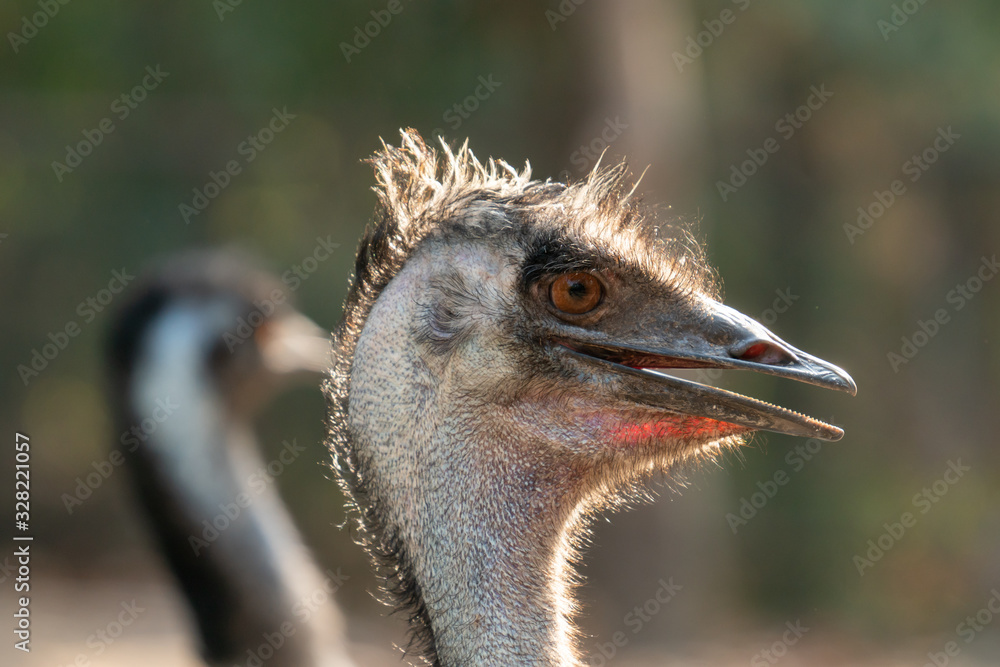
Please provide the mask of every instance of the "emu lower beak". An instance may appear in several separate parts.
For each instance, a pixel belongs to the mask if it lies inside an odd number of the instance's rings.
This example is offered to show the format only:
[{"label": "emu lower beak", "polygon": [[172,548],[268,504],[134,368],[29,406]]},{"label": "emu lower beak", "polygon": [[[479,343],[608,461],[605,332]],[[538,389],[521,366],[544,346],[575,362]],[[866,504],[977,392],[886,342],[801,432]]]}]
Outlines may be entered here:
[{"label": "emu lower beak", "polygon": [[682,336],[672,333],[670,346],[631,343],[613,344],[563,339],[558,341],[574,357],[614,373],[619,381],[619,396],[629,401],[675,413],[701,417],[760,430],[833,441],[841,439],[844,433],[842,429],[782,407],[733,392],[658,372],[659,369],[701,368],[744,369],[791,379],[856,395],[857,388],[852,378],[837,366],[801,351],[784,342],[760,324],[736,310],[715,302],[710,302],[708,318]]},{"label": "emu lower beak", "polygon": [[266,365],[271,372],[283,376],[302,374],[312,375],[324,373],[331,366],[331,344],[327,333],[311,320],[300,313],[293,312],[270,322],[257,331],[264,340],[260,341],[260,349]]}]

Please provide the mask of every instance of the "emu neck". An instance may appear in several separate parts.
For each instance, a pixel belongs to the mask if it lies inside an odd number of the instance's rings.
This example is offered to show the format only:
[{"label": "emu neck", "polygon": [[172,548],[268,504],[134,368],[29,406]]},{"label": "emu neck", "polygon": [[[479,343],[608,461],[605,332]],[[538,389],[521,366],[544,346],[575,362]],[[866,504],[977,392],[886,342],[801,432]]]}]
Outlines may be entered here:
[{"label": "emu neck", "polygon": [[[153,327],[130,380],[130,421],[141,428],[122,444],[135,472],[138,493],[156,536],[197,620],[205,657],[214,664],[244,663],[266,640],[265,635],[280,632],[283,623],[294,629],[267,664],[347,666],[336,655],[324,660],[312,623],[337,626],[336,612],[310,602],[311,612],[304,620],[294,606],[325,587],[278,495],[274,475],[281,472],[260,459],[250,424],[227,412],[203,363],[214,326],[205,320],[205,312],[181,304],[166,312]],[[287,446],[278,456],[283,468],[294,462],[299,452]]]},{"label": "emu neck", "polygon": [[346,421],[363,479],[383,525],[387,543],[400,545],[404,561],[396,564],[409,572],[427,613],[438,664],[448,667],[476,665],[539,665],[567,667],[581,664],[573,649],[568,564],[576,521],[587,498],[583,473],[575,469],[571,459],[541,445],[518,407],[501,407],[497,402],[469,403],[469,387],[494,360],[472,354],[463,368],[421,348],[411,333],[420,326],[429,278],[422,265],[412,260],[385,289],[373,307],[354,349]]},{"label": "emu neck", "polygon": [[461,443],[478,455],[441,463],[449,488],[423,488],[420,493],[431,497],[429,521],[422,522],[414,540],[427,544],[417,570],[423,574],[425,599],[431,614],[436,643],[443,665],[575,665],[570,616],[569,582],[570,530],[574,518],[573,503],[563,495],[573,476],[570,470],[543,470],[517,462],[520,443],[473,440]]},{"label": "emu neck", "polygon": [[423,452],[419,467],[384,491],[383,503],[392,505],[390,523],[403,540],[430,619],[435,650],[443,667],[462,665],[538,665],[566,667],[580,664],[574,649],[568,560],[572,553],[572,538],[583,497],[573,490],[582,488],[573,469],[565,463],[536,461],[530,457],[531,442],[478,436],[457,440],[451,434],[465,431],[460,423],[449,423],[432,435],[419,427],[399,436],[397,452]]}]

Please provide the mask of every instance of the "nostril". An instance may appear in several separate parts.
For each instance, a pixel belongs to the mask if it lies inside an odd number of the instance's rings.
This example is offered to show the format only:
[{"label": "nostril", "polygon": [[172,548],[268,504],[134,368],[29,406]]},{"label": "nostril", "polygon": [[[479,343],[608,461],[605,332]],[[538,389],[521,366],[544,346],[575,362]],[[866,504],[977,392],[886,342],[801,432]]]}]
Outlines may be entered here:
[{"label": "nostril", "polygon": [[786,350],[780,346],[771,342],[758,340],[750,343],[741,351],[735,349],[731,355],[740,360],[759,364],[774,365],[778,365],[788,363],[794,361],[794,357]]},{"label": "nostril", "polygon": [[768,346],[763,343],[755,343],[750,346],[738,357],[743,360],[752,361],[764,355],[768,351]]}]

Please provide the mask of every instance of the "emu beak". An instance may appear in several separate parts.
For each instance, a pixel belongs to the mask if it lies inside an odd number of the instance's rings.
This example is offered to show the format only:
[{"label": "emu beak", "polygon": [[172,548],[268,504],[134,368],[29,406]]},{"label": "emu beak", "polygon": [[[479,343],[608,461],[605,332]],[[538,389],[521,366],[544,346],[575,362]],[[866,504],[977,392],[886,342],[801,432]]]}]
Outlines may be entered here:
[{"label": "emu beak", "polygon": [[306,374],[311,375],[324,373],[331,366],[331,343],[327,333],[310,319],[295,311],[289,314],[280,316],[259,328],[257,332],[258,342],[266,367],[277,375],[286,376],[296,374]]},{"label": "emu beak", "polygon": [[852,378],[841,368],[795,348],[783,341],[759,323],[737,311],[714,301],[706,301],[707,313],[679,336],[676,322],[672,323],[671,334],[663,336],[662,345],[658,345],[657,336],[644,335],[642,343],[610,343],[562,339],[557,341],[574,357],[614,373],[619,381],[619,396],[632,402],[674,413],[695,416],[760,430],[832,441],[839,440],[844,434],[842,429],[782,407],[733,392],[658,372],[662,369],[698,368],[743,369],[795,380],[856,395],[857,388]]}]

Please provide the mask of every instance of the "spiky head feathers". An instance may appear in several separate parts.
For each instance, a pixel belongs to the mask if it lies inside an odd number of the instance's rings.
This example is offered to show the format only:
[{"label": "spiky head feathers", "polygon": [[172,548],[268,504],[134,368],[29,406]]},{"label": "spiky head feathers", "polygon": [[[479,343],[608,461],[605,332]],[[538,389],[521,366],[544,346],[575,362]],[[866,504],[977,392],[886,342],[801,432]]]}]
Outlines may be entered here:
[{"label": "spiky head feathers", "polygon": [[[379,496],[383,494],[366,454],[352,438],[349,422],[352,365],[360,337],[378,298],[421,248],[464,245],[491,249],[516,277],[507,287],[525,292],[543,275],[608,267],[638,283],[666,287],[670,293],[715,295],[716,290],[698,243],[682,228],[656,225],[634,194],[625,164],[596,168],[577,184],[532,180],[528,163],[520,171],[500,160],[479,161],[466,144],[455,151],[442,142],[440,149],[430,148],[414,130],[406,130],[398,147],[386,145],[369,160],[376,172],[378,209],[359,246],[352,285],[346,301],[344,319],[334,335],[335,366],[325,388],[331,401],[331,445],[340,482],[357,514],[358,539],[371,555],[384,583],[387,601],[408,613],[413,637],[431,662],[435,659],[429,619],[404,541]],[[448,344],[447,320],[459,317],[465,285],[456,284],[452,300],[442,299],[444,312],[429,318],[445,324],[426,333],[426,342]],[[421,288],[427,291],[449,290],[449,278]],[[515,295],[501,295],[492,303],[513,303]]]},{"label": "spiky head feathers", "polygon": [[601,254],[676,286],[714,294],[717,290],[699,245],[684,228],[656,225],[635,195],[625,162],[603,169],[599,163],[582,181],[572,184],[532,180],[530,163],[519,171],[506,162],[492,158],[481,163],[465,143],[456,152],[442,141],[440,150],[428,146],[414,130],[405,130],[399,147],[386,145],[370,159],[376,173],[379,208],[359,252],[359,260],[365,259],[364,273],[356,273],[356,287],[366,281],[376,285],[403,262],[420,242],[432,236],[463,236],[480,239],[500,235],[516,235],[527,244],[528,254],[544,245],[564,244],[584,253]]}]

